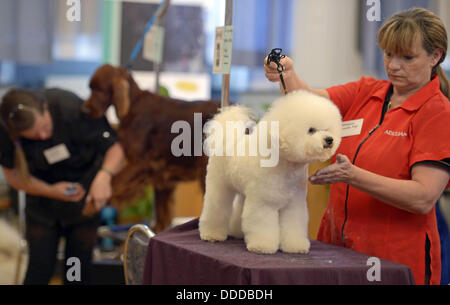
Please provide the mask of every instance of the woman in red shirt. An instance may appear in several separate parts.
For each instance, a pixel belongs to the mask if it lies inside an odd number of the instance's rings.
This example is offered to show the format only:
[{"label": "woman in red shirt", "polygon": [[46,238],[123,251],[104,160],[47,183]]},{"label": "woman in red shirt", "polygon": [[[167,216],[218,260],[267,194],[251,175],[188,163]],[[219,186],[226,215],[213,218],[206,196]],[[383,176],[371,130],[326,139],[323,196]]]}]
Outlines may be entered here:
[{"label": "woman in red shirt", "polygon": [[[445,59],[447,51],[447,33],[441,20],[426,9],[416,8],[394,15],[378,31],[378,44],[384,52],[385,69],[390,81],[362,78],[358,81],[322,90],[313,90],[294,72],[292,59],[286,58],[281,61],[285,69],[283,74],[287,91],[303,89],[331,99],[340,109],[343,119],[343,139],[331,165],[320,170],[309,178],[312,184],[331,184],[329,203],[322,220],[317,240],[351,248],[360,252],[408,265],[412,270],[417,284],[440,284],[440,245],[435,213],[435,205],[450,179],[450,127],[449,82],[440,65]],[[266,76],[271,82],[280,80],[275,64],[265,65]]]}]

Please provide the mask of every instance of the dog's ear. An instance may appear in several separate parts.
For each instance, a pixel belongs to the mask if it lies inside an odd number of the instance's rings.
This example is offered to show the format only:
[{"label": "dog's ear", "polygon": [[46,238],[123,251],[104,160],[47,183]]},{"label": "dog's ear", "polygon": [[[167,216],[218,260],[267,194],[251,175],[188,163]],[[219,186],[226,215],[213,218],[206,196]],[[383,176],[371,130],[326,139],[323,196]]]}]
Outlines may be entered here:
[{"label": "dog's ear", "polygon": [[128,114],[130,105],[129,90],[129,84],[126,78],[120,77],[116,77],[113,82],[113,94],[112,101],[115,107],[118,118],[121,119],[125,117]]}]

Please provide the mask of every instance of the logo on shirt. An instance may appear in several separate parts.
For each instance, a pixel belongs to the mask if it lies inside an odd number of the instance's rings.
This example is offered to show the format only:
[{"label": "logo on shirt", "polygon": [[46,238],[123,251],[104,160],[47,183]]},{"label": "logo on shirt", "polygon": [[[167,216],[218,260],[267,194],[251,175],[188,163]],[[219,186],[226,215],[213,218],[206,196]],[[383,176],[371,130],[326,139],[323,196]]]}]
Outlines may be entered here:
[{"label": "logo on shirt", "polygon": [[398,137],[406,137],[409,135],[405,132],[399,131],[395,131],[387,130],[385,132],[386,135]]}]

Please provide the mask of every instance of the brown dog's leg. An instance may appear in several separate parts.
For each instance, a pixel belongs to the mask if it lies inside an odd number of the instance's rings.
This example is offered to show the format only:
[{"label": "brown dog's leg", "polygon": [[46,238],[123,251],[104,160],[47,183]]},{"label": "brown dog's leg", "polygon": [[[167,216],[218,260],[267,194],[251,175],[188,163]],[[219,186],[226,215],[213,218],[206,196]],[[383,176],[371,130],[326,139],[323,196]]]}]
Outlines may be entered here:
[{"label": "brown dog's leg", "polygon": [[162,231],[166,229],[170,224],[173,218],[174,214],[174,202],[173,198],[174,188],[169,188],[165,189],[159,189],[155,190],[156,217],[156,222],[153,228],[154,232],[157,233]]},{"label": "brown dog's leg", "polygon": [[121,208],[133,202],[141,197],[145,192],[145,188],[152,184],[148,177],[148,173],[145,167],[139,164],[135,165],[127,164],[125,168],[124,168],[114,177],[112,182],[113,192],[110,202],[111,205],[116,207]]}]

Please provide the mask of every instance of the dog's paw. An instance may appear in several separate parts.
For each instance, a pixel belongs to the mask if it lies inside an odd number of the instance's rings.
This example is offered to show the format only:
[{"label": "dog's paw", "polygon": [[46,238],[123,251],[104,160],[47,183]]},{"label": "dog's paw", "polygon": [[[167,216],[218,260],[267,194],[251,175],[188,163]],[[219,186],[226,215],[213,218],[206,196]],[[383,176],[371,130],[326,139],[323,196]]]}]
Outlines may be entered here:
[{"label": "dog's paw", "polygon": [[226,240],[227,238],[227,234],[220,233],[214,232],[206,232],[200,231],[200,238],[205,241],[214,242],[221,242]]},{"label": "dog's paw", "polygon": [[248,244],[247,245],[247,249],[248,251],[262,254],[273,254],[277,252],[279,247],[262,243],[250,243]]},{"label": "dog's paw", "polygon": [[305,254],[309,252],[310,246],[310,242],[308,238],[297,238],[299,239],[292,240],[288,242],[282,243],[281,242],[280,248],[283,252],[288,253],[300,253]]}]

